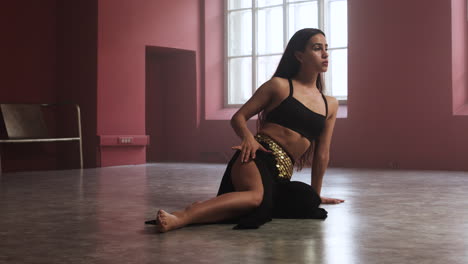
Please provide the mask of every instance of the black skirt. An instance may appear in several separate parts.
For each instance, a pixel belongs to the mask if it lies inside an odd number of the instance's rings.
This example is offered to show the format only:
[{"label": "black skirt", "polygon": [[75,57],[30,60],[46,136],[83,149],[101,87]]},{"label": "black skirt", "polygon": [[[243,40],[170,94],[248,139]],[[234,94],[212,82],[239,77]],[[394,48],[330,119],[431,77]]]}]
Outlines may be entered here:
[{"label": "black skirt", "polygon": [[[311,186],[302,182],[288,180],[284,178],[278,177],[278,171],[276,168],[276,161],[273,155],[270,153],[258,150],[254,161],[261,175],[264,192],[263,200],[259,206],[249,213],[234,219],[222,222],[225,223],[236,223],[235,229],[254,229],[275,218],[302,219],[325,219],[327,216],[327,211],[319,207],[321,201],[320,197]],[[227,193],[236,191],[235,190],[231,180],[231,170],[233,165],[241,153],[237,150],[228,164],[220,185],[217,196]],[[268,149],[268,145],[261,143],[264,147]]]}]

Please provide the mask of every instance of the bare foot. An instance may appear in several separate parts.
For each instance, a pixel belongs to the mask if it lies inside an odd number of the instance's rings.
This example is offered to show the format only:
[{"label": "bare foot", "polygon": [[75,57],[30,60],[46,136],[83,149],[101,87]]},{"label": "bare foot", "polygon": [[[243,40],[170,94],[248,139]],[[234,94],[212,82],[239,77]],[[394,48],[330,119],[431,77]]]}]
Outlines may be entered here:
[{"label": "bare foot", "polygon": [[184,226],[181,219],[177,216],[173,214],[168,213],[163,210],[159,210],[157,214],[156,221],[157,222],[156,226],[156,230],[161,233],[180,228]]}]

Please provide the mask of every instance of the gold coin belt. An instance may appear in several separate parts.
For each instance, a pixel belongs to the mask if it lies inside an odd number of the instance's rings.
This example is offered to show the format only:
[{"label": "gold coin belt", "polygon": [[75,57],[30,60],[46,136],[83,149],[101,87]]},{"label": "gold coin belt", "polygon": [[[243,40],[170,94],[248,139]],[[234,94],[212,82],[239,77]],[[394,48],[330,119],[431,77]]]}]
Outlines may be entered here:
[{"label": "gold coin belt", "polygon": [[276,161],[276,167],[278,171],[278,177],[287,179],[291,179],[293,172],[293,164],[291,159],[287,153],[271,138],[265,135],[258,134],[254,137],[260,143],[266,143],[274,156]]}]

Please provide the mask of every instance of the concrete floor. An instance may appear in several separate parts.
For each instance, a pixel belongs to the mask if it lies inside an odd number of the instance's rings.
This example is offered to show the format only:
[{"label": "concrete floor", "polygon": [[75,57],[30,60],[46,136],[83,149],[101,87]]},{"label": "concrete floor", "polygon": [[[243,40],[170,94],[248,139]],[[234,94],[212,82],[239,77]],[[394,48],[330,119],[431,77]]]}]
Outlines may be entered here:
[{"label": "concrete floor", "polygon": [[[143,221],[153,218],[158,207],[169,211],[179,209],[194,201],[207,199],[215,195],[225,166],[209,164],[185,164],[165,163],[95,169],[39,172],[9,173],[0,176],[0,263],[324,263],[335,264],[358,263],[468,263],[468,172],[363,170],[353,169],[328,169],[324,184],[323,195],[346,199],[344,204],[322,206],[330,212],[327,220],[274,220],[257,230],[232,230],[232,225],[213,225],[193,226],[163,234],[156,234],[153,226],[144,226]],[[294,179],[310,183],[310,169],[295,174]]]}]

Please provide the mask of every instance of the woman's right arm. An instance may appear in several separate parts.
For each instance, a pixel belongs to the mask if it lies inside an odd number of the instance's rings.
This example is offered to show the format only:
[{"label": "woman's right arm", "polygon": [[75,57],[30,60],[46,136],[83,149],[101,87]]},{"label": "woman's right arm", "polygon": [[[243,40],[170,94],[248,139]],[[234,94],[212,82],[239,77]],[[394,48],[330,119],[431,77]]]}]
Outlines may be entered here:
[{"label": "woman's right arm", "polygon": [[247,121],[253,116],[266,108],[270,103],[276,90],[280,87],[280,78],[274,77],[258,88],[254,94],[233,116],[231,120],[231,125],[236,133],[242,140],[241,145],[232,147],[233,149],[237,149],[241,151],[241,162],[248,162],[250,158],[255,159],[255,152],[259,149],[266,151],[268,151],[255,140],[253,135],[247,126]]}]

